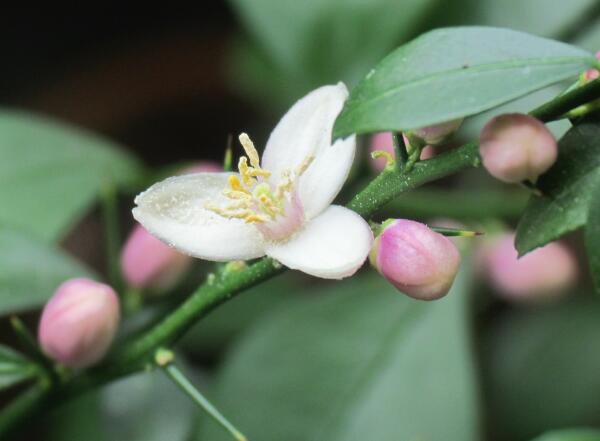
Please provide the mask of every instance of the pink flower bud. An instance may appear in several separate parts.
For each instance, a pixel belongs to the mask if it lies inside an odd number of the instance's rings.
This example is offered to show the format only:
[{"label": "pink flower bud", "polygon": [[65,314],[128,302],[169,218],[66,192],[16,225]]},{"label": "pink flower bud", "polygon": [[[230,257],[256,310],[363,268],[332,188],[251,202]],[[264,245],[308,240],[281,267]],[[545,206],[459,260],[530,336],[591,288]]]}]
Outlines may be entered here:
[{"label": "pink flower bud", "polygon": [[452,120],[447,122],[434,125],[417,129],[411,131],[412,135],[422,139],[425,144],[432,145],[436,145],[441,143],[459,128],[463,121],[463,117],[458,119]]},{"label": "pink flower bud", "polygon": [[398,289],[413,298],[423,300],[432,300],[440,298],[447,294],[457,273],[460,262],[460,255],[455,245],[446,237],[433,231],[421,223],[409,220],[399,219],[391,222],[376,239],[370,256],[371,262],[385,278]]},{"label": "pink flower bud", "polygon": [[[384,151],[390,153],[395,160],[395,155],[392,136],[391,132],[383,132],[374,135],[371,140],[369,151],[371,153],[375,151]],[[385,158],[381,157],[370,161],[371,168],[376,172],[379,173],[385,168],[386,164]],[[426,146],[422,149],[420,159],[423,160],[429,159],[434,156],[434,149],[430,146]],[[404,142],[408,152],[410,152],[410,145],[408,139],[403,135]]]},{"label": "pink flower bud", "polygon": [[167,290],[175,285],[190,266],[192,261],[190,257],[179,252],[159,240],[138,224],[134,228],[123,248],[121,256],[121,267],[124,278],[129,286],[139,289],[145,289],[155,292],[159,292]]},{"label": "pink flower bud", "polygon": [[44,352],[50,357],[68,367],[75,368],[84,368],[90,366],[101,359],[107,351],[114,337],[119,321],[119,300],[113,289],[107,285],[87,279],[78,278],[69,280],[60,285],[53,296],[44,307],[41,317],[38,334],[39,342]]},{"label": "pink flower bud", "polygon": [[514,234],[506,234],[484,249],[483,260],[483,265],[498,293],[506,298],[514,300],[535,300],[554,297],[563,293],[567,287],[573,283],[577,275],[577,266],[575,258],[566,246],[558,242],[554,242],[533,251],[520,258],[514,246]]},{"label": "pink flower bud", "polygon": [[512,183],[520,182],[528,179],[533,181],[552,166],[557,156],[557,144],[552,134],[542,122],[528,115],[515,113],[501,115],[492,119],[484,128],[480,137],[480,153],[484,166],[491,175],[502,181]]}]

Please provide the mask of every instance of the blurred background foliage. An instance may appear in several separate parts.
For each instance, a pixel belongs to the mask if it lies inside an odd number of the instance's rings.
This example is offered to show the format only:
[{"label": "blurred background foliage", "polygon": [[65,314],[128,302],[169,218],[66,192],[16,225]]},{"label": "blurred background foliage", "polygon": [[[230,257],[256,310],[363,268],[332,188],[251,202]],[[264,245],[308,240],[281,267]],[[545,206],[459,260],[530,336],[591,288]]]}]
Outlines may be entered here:
[{"label": "blurred background foliage", "polygon": [[[507,27],[574,43],[593,51],[600,49],[600,3],[596,0],[235,0],[205,3],[190,11],[168,7],[154,16],[109,6],[57,16],[46,10],[7,9],[0,18],[4,63],[0,78],[0,236],[0,314],[28,311],[24,318],[35,329],[38,309],[61,281],[76,274],[104,278],[107,274],[100,202],[106,188],[118,188],[120,225],[125,234],[133,224],[129,211],[134,193],[182,164],[209,159],[221,161],[228,134],[249,131],[261,145],[282,111],[301,95],[320,85],[344,80],[351,87],[393,48],[434,27],[478,24]],[[291,272],[257,287],[214,312],[187,335],[178,348],[193,379],[251,439],[328,440],[527,440],[554,429],[600,425],[600,358],[594,349],[600,335],[600,311],[583,264],[581,281],[566,298],[547,305],[512,305],[500,300],[480,278],[465,249],[463,272],[447,299],[433,303],[420,303],[399,294],[369,270],[351,280],[326,284]],[[39,427],[23,434],[23,440],[221,440],[227,436],[195,409],[159,372],[138,374],[51,412]],[[471,171],[403,197],[386,207],[386,216],[424,218],[455,216],[471,226],[492,231],[503,221],[512,226],[526,196],[522,191],[508,194],[481,171]],[[562,91],[556,85],[468,120],[457,136],[457,141],[474,139],[489,116],[501,112],[527,110]],[[147,315],[125,325],[135,332],[175,305],[211,268],[199,263],[172,296],[152,300]],[[359,184],[369,178],[365,154],[353,175]],[[17,347],[4,319],[0,331],[2,343]],[[548,441],[584,439],[556,432]],[[558,136],[569,128],[568,122],[551,125]],[[19,391],[18,386],[7,391],[2,400],[7,401]],[[568,238],[575,250],[581,248],[578,235]]]}]

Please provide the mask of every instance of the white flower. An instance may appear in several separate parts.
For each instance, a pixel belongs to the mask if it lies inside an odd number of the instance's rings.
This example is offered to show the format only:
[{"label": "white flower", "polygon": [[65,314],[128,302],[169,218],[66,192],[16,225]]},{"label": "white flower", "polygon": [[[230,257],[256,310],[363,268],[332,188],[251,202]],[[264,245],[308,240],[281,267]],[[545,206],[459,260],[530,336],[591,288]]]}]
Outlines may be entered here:
[{"label": "white flower", "polygon": [[268,255],[288,267],[322,278],[341,278],[352,275],[363,263],[371,248],[373,237],[368,224],[356,213],[343,207],[331,204],[345,182],[354,158],[356,145],[354,136],[331,143],[332,127],[348,94],[346,87],[341,83],[314,90],[295,104],[282,119],[271,134],[266,146],[261,164],[255,148],[246,133],[239,136],[248,157],[240,158],[239,173],[201,173],[172,177],[154,185],[136,197],[133,215],[152,234],[186,254],[212,261],[246,260]]}]

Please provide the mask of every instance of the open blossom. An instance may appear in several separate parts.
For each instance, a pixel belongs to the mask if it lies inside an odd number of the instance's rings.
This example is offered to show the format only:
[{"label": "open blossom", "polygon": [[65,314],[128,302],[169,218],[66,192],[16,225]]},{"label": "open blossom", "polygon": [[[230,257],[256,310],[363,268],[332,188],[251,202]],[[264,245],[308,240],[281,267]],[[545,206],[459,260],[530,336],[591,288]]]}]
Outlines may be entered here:
[{"label": "open blossom", "polygon": [[212,261],[246,260],[267,255],[287,266],[322,278],[342,278],[353,274],[362,264],[368,255],[373,239],[369,226],[359,215],[348,209],[331,204],[345,182],[354,158],[356,145],[354,136],[331,143],[332,127],[349,93],[342,83],[334,86],[325,86],[313,91],[296,103],[281,120],[269,137],[262,160],[247,134],[241,134],[239,138],[247,156],[241,157],[238,165],[239,173],[201,173],[173,177],[154,185],[136,197],[133,215],[152,234],[186,254]]},{"label": "open blossom", "polygon": [[376,238],[370,258],[372,263],[383,276],[398,289],[411,297],[422,300],[432,300],[440,298],[447,294],[456,276],[460,262],[460,255],[455,245],[446,237],[430,229],[424,224],[412,220],[398,219],[387,224],[381,234]]},{"label": "open blossom", "polygon": [[40,345],[45,353],[50,357],[68,367],[75,368],[85,368],[99,361],[107,352],[116,332],[119,320],[119,303],[117,295],[110,286],[89,279],[75,278],[63,283],[44,307],[41,318],[38,332]]},{"label": "open blossom", "polygon": [[480,140],[480,153],[484,166],[490,174],[500,180],[510,183],[517,183],[528,179],[534,181],[552,166],[556,160],[558,152],[557,144],[552,134],[541,121],[528,115],[515,113],[501,115],[494,118],[485,126],[481,133]]},{"label": "open blossom", "polygon": [[514,245],[515,234],[505,234],[484,248],[482,256],[483,266],[498,293],[506,298],[516,300],[536,300],[553,297],[565,293],[565,289],[575,281],[577,273],[577,266],[575,258],[566,246],[559,242],[553,242],[534,250],[519,258]]}]

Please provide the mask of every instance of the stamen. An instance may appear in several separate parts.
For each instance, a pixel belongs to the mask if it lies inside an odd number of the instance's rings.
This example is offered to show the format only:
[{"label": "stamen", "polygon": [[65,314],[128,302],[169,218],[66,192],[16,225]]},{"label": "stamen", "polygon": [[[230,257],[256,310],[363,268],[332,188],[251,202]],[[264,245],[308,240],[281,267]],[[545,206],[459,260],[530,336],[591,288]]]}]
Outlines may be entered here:
[{"label": "stamen", "polygon": [[[288,197],[294,190],[294,180],[303,174],[314,160],[314,156],[307,156],[296,168],[293,175],[291,169],[286,169],[281,172],[281,177],[275,189],[266,180],[271,176],[271,172],[260,167],[260,159],[254,144],[246,133],[241,133],[238,138],[247,156],[241,156],[238,163],[239,175],[230,175],[228,179],[230,188],[223,191],[224,196],[230,200],[226,206],[222,207],[212,203],[206,203],[205,208],[223,217],[230,218],[242,219],[247,223],[262,223],[275,220],[280,216],[285,216],[285,209]],[[257,178],[266,178],[263,181]]]},{"label": "stamen", "polygon": [[257,151],[253,143],[249,137],[246,133],[241,133],[239,136],[239,140],[247,155],[250,161],[250,164],[257,169],[260,168],[259,156]]}]

